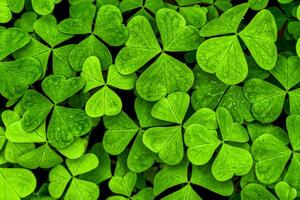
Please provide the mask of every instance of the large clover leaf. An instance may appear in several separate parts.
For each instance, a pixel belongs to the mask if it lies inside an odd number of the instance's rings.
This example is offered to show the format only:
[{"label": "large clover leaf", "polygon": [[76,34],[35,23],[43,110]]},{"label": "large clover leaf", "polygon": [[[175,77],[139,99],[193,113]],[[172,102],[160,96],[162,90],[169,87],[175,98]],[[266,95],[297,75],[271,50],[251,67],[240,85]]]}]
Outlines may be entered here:
[{"label": "large clover leaf", "polygon": [[291,113],[296,114],[300,114],[299,95],[300,89],[290,90],[300,82],[299,76],[300,72],[299,68],[300,60],[297,56],[291,56],[287,58],[280,55],[277,62],[276,67],[270,71],[273,76],[278,80],[285,90],[282,89],[269,82],[259,79],[251,79],[245,83],[244,88],[244,92],[245,96],[249,101],[253,105],[251,109],[253,117],[263,123],[272,122],[278,118],[282,111],[282,110],[287,92],[289,96],[290,105],[290,109]]},{"label": "large clover leaf", "polygon": [[243,127],[243,126],[233,121],[229,111],[223,107],[219,107],[217,110],[216,115],[222,137],[222,143],[218,138],[217,132],[210,130],[205,127],[201,125],[190,125],[186,130],[185,135],[185,142],[188,147],[188,151],[187,154],[189,159],[192,163],[197,165],[201,165],[205,164],[212,158],[213,154],[219,145],[222,144],[219,152],[212,165],[212,173],[216,179],[220,181],[224,181],[229,179],[236,175],[241,176],[246,174],[250,171],[253,162],[251,154],[246,150],[240,147],[234,145],[234,143],[246,143],[249,139],[247,131]]},{"label": "large clover leaf", "polygon": [[[137,91],[142,98],[151,101],[156,101],[168,94],[173,92],[180,91],[186,92],[191,88],[194,79],[191,70],[183,63],[163,52],[160,56],[150,67],[145,70],[137,81]],[[129,33],[129,38],[125,46],[118,54],[116,60],[116,66],[119,72],[123,74],[129,74],[138,70],[162,51],[149,23],[145,17],[137,16],[130,21],[127,26]],[[157,24],[161,35],[164,52],[175,52],[195,50],[200,42],[200,37],[196,28],[185,24],[186,22],[183,16],[175,11],[170,9],[161,9],[157,12],[156,19]]]},{"label": "large clover leaf", "polygon": [[[277,31],[275,21],[273,15],[267,10],[262,10],[251,21],[238,35],[225,36],[212,38],[205,41],[199,46],[197,53],[197,61],[200,67],[205,71],[209,73],[216,73],[216,76],[224,83],[233,85],[242,82],[246,77],[248,73],[248,66],[241,46],[238,40],[238,36],[244,41],[256,62],[261,68],[268,70],[272,69],[275,66],[277,57],[277,50],[274,43],[277,38]],[[243,3],[228,10],[218,18],[214,19],[208,23],[201,29],[200,34],[201,36],[206,37],[217,36],[227,34],[237,34],[239,25],[249,6],[247,3]]]},{"label": "large clover leaf", "polygon": [[123,75],[119,73],[116,69],[115,65],[111,65],[108,70],[107,80],[106,83],[104,81],[101,68],[101,65],[97,57],[93,56],[87,58],[84,64],[82,69],[81,76],[86,80],[86,84],[83,92],[87,92],[92,89],[97,87],[104,86],[91,96],[88,100],[85,107],[86,112],[89,116],[94,118],[104,116],[102,115],[111,116],[116,115],[120,113],[122,109],[122,102],[120,98],[109,86],[125,90],[129,90],[133,88],[135,83],[136,78],[136,74]]}]

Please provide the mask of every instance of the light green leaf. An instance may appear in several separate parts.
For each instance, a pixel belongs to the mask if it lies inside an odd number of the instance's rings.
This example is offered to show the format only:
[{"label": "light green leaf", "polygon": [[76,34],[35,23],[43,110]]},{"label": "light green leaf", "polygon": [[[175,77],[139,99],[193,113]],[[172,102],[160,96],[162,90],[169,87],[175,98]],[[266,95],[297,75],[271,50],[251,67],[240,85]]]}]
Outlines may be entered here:
[{"label": "light green leaf", "polygon": [[46,118],[52,109],[53,106],[51,102],[45,97],[39,93],[34,90],[27,90],[24,95],[22,99],[22,105],[24,109],[24,113],[22,118],[21,120],[21,124],[23,129],[28,132],[32,131],[35,129],[46,120]]},{"label": "light green leaf", "polygon": [[50,15],[45,15],[47,16],[43,16],[34,22],[33,26],[36,33],[45,41],[52,47],[53,47],[71,38],[72,36],[73,35],[68,35],[60,32],[57,28],[57,21],[55,17],[56,16]]},{"label": "light green leaf", "polygon": [[136,71],[161,52],[161,49],[153,31],[150,24],[146,18],[142,16],[136,16],[128,23],[127,28],[129,32],[129,37],[125,45],[118,54],[115,61],[116,67],[120,73],[125,74],[130,74]]},{"label": "light green leaf", "polygon": [[37,20],[38,16],[35,12],[29,11],[28,11],[23,14],[22,14],[21,18],[16,20],[14,24],[14,26],[19,28],[23,30],[23,31],[30,32],[34,32],[33,23]]},{"label": "light green leaf", "polygon": [[136,174],[132,172],[128,172],[128,173],[123,176],[124,177],[119,176],[115,176],[111,178],[108,184],[111,191],[117,194],[121,194],[130,197],[135,185],[137,180],[137,176]]},{"label": "light green leaf", "polygon": [[75,178],[73,178],[69,188],[68,191],[67,191],[64,199],[67,200],[72,200],[76,199],[81,200],[97,200],[100,194],[99,187],[94,183],[82,180]]},{"label": "light green leaf", "polygon": [[181,7],[180,6],[179,11],[181,14],[185,19],[187,24],[190,25],[191,25],[197,28],[201,28],[202,26],[206,24],[207,20],[206,12],[205,9],[199,6],[190,6],[188,7]]},{"label": "light green leaf", "polygon": [[186,26],[186,22],[183,16],[179,13],[174,10],[168,8],[164,8],[159,10],[156,14],[156,19],[158,28],[160,32],[161,37],[164,50],[168,52],[189,51],[197,49],[200,42],[200,36],[198,32],[198,29],[190,25]]},{"label": "light green leaf", "polygon": [[265,8],[268,4],[269,2],[269,0],[249,0],[250,8],[253,10],[261,10]]},{"label": "light green leaf", "polygon": [[69,61],[69,55],[72,50],[76,45],[75,44],[71,44],[69,45],[65,45],[65,46],[53,49],[53,55],[52,62],[53,74],[57,75],[61,75],[66,77],[67,79],[76,75],[76,73],[71,67]]},{"label": "light green leaf", "polygon": [[57,150],[66,157],[70,159],[76,159],[82,156],[86,150],[87,142],[87,140],[85,139],[79,138],[75,138],[73,142],[68,146],[64,148],[56,148],[56,150]]},{"label": "light green leaf", "polygon": [[296,189],[291,187],[289,184],[284,181],[280,181],[282,182],[278,182],[275,187],[275,191],[280,200],[291,200],[295,199],[297,195],[297,191]]},{"label": "light green leaf", "polygon": [[5,152],[4,151],[4,156],[6,161],[12,163],[17,163],[17,159],[24,154],[29,152],[35,148],[35,145],[32,143],[13,143],[8,141],[6,145]]},{"label": "light green leaf", "polygon": [[183,143],[182,138],[181,127],[179,126],[175,126],[171,127],[157,127],[151,128],[146,130],[143,136],[143,142],[147,148],[156,153],[158,153],[160,159],[166,163],[170,165],[175,165],[179,163],[182,159],[183,157]]},{"label": "light green leaf", "polygon": [[289,135],[290,142],[293,150],[296,151],[300,150],[300,115],[295,115],[289,115],[286,120],[286,127],[288,131]]},{"label": "light green leaf", "polygon": [[109,153],[113,155],[117,155],[123,152],[127,146],[136,134],[138,131],[138,127],[135,123],[125,112],[121,112],[121,113],[115,116],[110,117],[108,116],[104,116],[103,121],[104,121],[104,125],[107,130],[106,131],[103,138],[103,146],[105,150]]},{"label": "light green leaf", "polygon": [[231,179],[234,175],[238,176],[242,176],[247,174],[249,172],[251,168],[253,163],[252,156],[248,151],[238,147],[231,146],[227,144],[223,144],[220,151],[217,156],[213,163],[212,168],[212,173],[215,178],[219,181],[225,181]]},{"label": "light green leaf", "polygon": [[[296,52],[299,58],[300,56],[300,37],[297,41],[296,46]],[[300,9],[299,8],[299,10],[300,10]]]},{"label": "light green leaf", "polygon": [[164,200],[183,200],[181,199],[190,200],[201,200],[201,199],[198,195],[193,189],[190,185],[186,185],[186,186],[175,192],[174,192],[163,198],[161,199]]},{"label": "light green leaf", "polygon": [[91,35],[85,39],[75,46],[73,50],[70,53],[69,58],[70,64],[73,69],[77,71],[81,71],[82,69],[83,64],[86,59],[91,56],[97,56],[99,60],[103,69],[107,69],[112,63],[112,57],[108,48],[100,41],[93,35]]},{"label": "light green leaf", "polygon": [[203,37],[209,37],[214,36],[231,33],[236,33],[238,29],[240,23],[247,11],[249,7],[249,4],[245,3],[236,6],[228,10],[218,18],[213,19],[204,26],[202,28],[199,34]]},{"label": "light green leaf", "polygon": [[272,84],[267,82],[263,80],[254,78],[247,81],[244,86],[244,92],[245,96],[250,103],[252,103],[252,109],[251,107],[253,117],[263,123],[268,123],[273,121],[277,119],[279,116],[282,110],[283,106],[285,100],[286,92]]},{"label": "light green leaf", "polygon": [[153,193],[153,189],[149,187],[147,187],[143,189],[133,196],[130,198],[133,200],[154,200],[155,198],[155,197]]},{"label": "light green leaf", "polygon": [[19,200],[31,194],[34,190],[36,186],[36,179],[33,173],[28,170],[20,168],[0,168],[0,190],[2,191],[0,194],[0,199],[5,200]]},{"label": "light green leaf", "polygon": [[[4,5],[0,5],[0,11],[1,15],[0,18],[0,23],[8,23],[12,18],[12,14],[10,8],[9,8],[7,3],[6,0],[4,1]],[[2,1],[1,4],[3,4]]]},{"label": "light green leaf", "polygon": [[298,66],[300,65],[300,58],[296,56],[291,56],[287,58],[281,55],[279,55],[277,61],[275,68],[274,68],[270,71],[273,76],[283,85],[286,90],[290,90],[292,88],[300,82],[300,77],[299,79],[300,74],[300,70]]},{"label": "light green leaf", "polygon": [[233,35],[234,36],[225,36],[209,39],[203,42],[198,48],[196,57],[199,65],[203,71],[210,73],[216,73],[216,75],[220,80],[226,84],[232,85],[237,84],[243,81],[246,77],[248,73],[248,66],[242,49],[237,36]]},{"label": "light green leaf", "polygon": [[18,113],[14,111],[10,110],[6,110],[1,113],[1,118],[3,123],[6,128],[8,127],[15,122],[19,121],[20,119],[20,117]]},{"label": "light green leaf", "polygon": [[34,11],[40,15],[47,15],[51,13],[54,9],[55,5],[55,1],[51,0],[31,0],[33,9],[34,9]]},{"label": "light green leaf", "polygon": [[186,66],[185,64],[174,58],[166,54],[162,54],[152,65],[143,72],[138,79],[136,84],[136,88],[139,95],[144,99],[148,101],[156,101],[167,95],[167,94],[179,91],[183,92],[187,92],[192,86],[194,79],[194,77],[191,69]]},{"label": "light green leaf", "polygon": [[122,14],[119,8],[115,6],[111,5],[104,5],[98,10],[94,31],[94,33],[102,39],[107,43],[112,46],[119,46],[125,43],[128,38],[128,32],[124,24],[123,23],[123,19]]},{"label": "light green leaf", "polygon": [[23,47],[27,44],[29,43],[30,39],[29,35],[25,32],[19,29],[15,28],[9,28],[11,29],[6,29],[0,32],[0,60],[1,60],[14,52],[19,49]]},{"label": "light green leaf", "polygon": [[134,88],[135,86],[136,79],[136,75],[135,73],[124,75],[118,72],[115,65],[111,65],[108,70],[107,81],[107,85],[109,85],[116,88],[124,90],[130,90]]},{"label": "light green leaf", "polygon": [[280,176],[285,166],[289,159],[292,152],[287,146],[279,140],[273,136],[269,134],[264,134],[257,138],[254,142],[252,146],[252,153],[253,157],[256,162],[255,169],[256,175],[259,181],[266,184],[270,184],[275,182]]},{"label": "light green leaf", "polygon": [[97,167],[99,162],[97,157],[95,154],[91,153],[88,153],[84,155],[77,159],[66,159],[66,164],[72,175],[75,176],[88,172],[96,168]]},{"label": "light green leaf", "polygon": [[90,97],[86,104],[85,109],[87,115],[93,118],[100,117],[104,115],[109,116],[111,116],[116,115],[120,113],[122,109],[122,102],[119,96],[112,90],[109,87],[105,86],[98,91]]},{"label": "light green leaf", "polygon": [[66,147],[72,143],[75,137],[79,137],[89,132],[91,128],[92,124],[91,120],[82,110],[74,108],[67,108],[56,106],[53,111],[49,124],[47,132],[48,139],[50,143],[54,146],[58,148],[62,148]]},{"label": "light green leaf", "polygon": [[189,104],[189,99],[190,101],[189,95],[183,92],[175,92],[170,94],[166,97],[161,99],[157,102],[154,105],[151,111],[151,115],[156,118],[162,120],[179,124],[181,124],[184,118],[188,108]]},{"label": "light green leaf", "polygon": [[5,98],[12,99],[16,99],[23,95],[23,94],[28,87],[35,82],[41,77],[42,73],[42,69],[40,63],[37,59],[30,57],[26,58],[21,58],[13,61],[3,62],[0,63],[0,82],[2,83],[0,86],[0,92]]},{"label": "light green leaf", "polygon": [[297,172],[300,166],[300,154],[298,153],[294,153],[293,155],[287,171],[284,177],[284,180],[294,188],[298,191],[299,191],[300,187],[300,178],[298,173]]},{"label": "light green leaf", "polygon": [[61,32],[68,34],[85,34],[92,33],[92,29],[93,19],[95,15],[96,11],[96,6],[89,2],[84,2],[84,1],[76,4],[72,4],[70,8],[70,18],[65,19],[59,23],[58,28]]},{"label": "light green leaf", "polygon": [[251,21],[239,34],[242,39],[246,45],[257,64],[262,68],[266,70],[270,70],[275,66],[277,58],[277,49],[275,44],[277,37],[277,30],[276,23],[274,17],[270,11],[266,10],[263,10],[258,13],[255,16]]},{"label": "light green leaf", "polygon": [[289,99],[290,109],[291,114],[300,114],[300,106],[299,102],[300,98],[300,89],[298,88],[294,90],[288,92]]},{"label": "light green leaf", "polygon": [[202,108],[193,113],[193,115],[188,118],[184,124],[184,127],[185,129],[191,125],[195,124],[199,124],[204,126],[208,129],[212,130],[216,130],[218,126],[216,119],[216,116],[214,111],[208,108]]},{"label": "light green leaf", "polygon": [[63,162],[63,159],[54,151],[47,145],[49,144],[45,144],[21,156],[17,159],[18,164],[29,169],[35,169],[39,167],[42,168],[51,168],[56,166]]},{"label": "light green leaf", "polygon": [[59,75],[49,75],[43,80],[42,85],[43,90],[48,97],[56,104],[60,103],[64,101],[72,96],[79,91],[83,87],[85,83],[83,78],[79,77],[74,77],[67,79],[66,77]]},{"label": "light green leaf", "polygon": [[184,141],[187,147],[188,147],[187,154],[189,160],[195,165],[204,165],[210,160],[214,153],[217,148],[221,143],[218,138],[217,132],[215,131],[208,130],[206,127],[199,124],[192,124],[187,127],[184,136]]}]

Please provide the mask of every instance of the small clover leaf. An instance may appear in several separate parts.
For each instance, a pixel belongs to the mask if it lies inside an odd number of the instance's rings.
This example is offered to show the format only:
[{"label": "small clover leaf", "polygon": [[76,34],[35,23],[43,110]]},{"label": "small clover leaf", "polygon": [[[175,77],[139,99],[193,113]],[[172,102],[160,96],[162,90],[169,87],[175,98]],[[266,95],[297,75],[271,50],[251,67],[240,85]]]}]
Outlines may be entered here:
[{"label": "small clover leaf", "polygon": [[57,0],[31,0],[33,10],[40,15],[47,15],[51,13],[54,9],[56,3],[60,2],[60,0],[56,1]]},{"label": "small clover leaf", "polygon": [[292,200],[296,198],[297,196],[297,191],[296,189],[291,187],[289,184],[284,181],[280,181],[282,182],[278,182],[275,187],[275,191],[280,200]]},{"label": "small clover leaf", "polygon": [[261,197],[266,200],[277,200],[277,198],[263,186],[259,184],[253,183],[251,183],[244,187],[242,191],[241,192],[241,199],[244,200],[254,200],[261,199]]},{"label": "small clover leaf", "polygon": [[118,7],[111,5],[107,5],[100,7],[100,8],[97,14],[97,17],[94,30],[94,33],[102,39],[107,43],[112,46],[119,46],[125,43],[128,38],[128,32],[124,24],[122,23],[123,21],[122,13]]},{"label": "small clover leaf", "polygon": [[122,108],[122,102],[119,96],[111,89],[107,86],[110,86],[121,89],[128,90],[133,89],[136,78],[135,74],[123,75],[119,73],[113,64],[109,68],[107,78],[107,84],[105,84],[102,74],[101,65],[97,57],[91,56],[85,61],[82,69],[81,76],[86,80],[87,84],[84,89],[85,92],[97,87],[104,86],[91,96],[88,100],[85,107],[86,112],[89,116],[94,118],[96,117],[100,117],[104,115],[111,116],[116,115],[120,113]]},{"label": "small clover leaf", "polygon": [[1,0],[0,3],[0,12],[1,14],[0,19],[0,23],[8,23],[12,18],[12,13],[19,13],[23,10],[24,6],[25,0]]},{"label": "small clover leaf", "polygon": [[[203,42],[199,47],[197,53],[197,61],[200,67],[205,71],[209,73],[215,73],[218,78],[225,83],[233,85],[242,82],[246,77],[248,73],[248,66],[240,44],[236,35],[230,36],[223,36],[209,39]],[[274,43],[277,38],[277,31],[275,21],[273,16],[268,10],[263,10],[258,13],[246,27],[238,34],[246,44],[257,64],[262,68],[268,70],[272,69],[275,66],[277,57],[277,50]],[[240,23],[243,17],[248,10],[249,4],[246,3],[235,6],[227,11],[218,18],[215,19],[206,24],[200,31],[200,35],[204,37],[216,36],[226,34],[232,34],[237,32]],[[263,24],[263,26],[257,26],[257,24]]]},{"label": "small clover leaf", "polygon": [[121,194],[125,196],[130,197],[136,183],[137,177],[136,173],[131,172],[126,173],[123,177],[119,176],[115,176],[110,179],[109,183],[109,187],[111,191],[117,194]]},{"label": "small clover leaf", "polygon": [[36,184],[36,179],[33,173],[30,171],[26,169],[18,168],[0,168],[0,181],[1,183],[0,188],[2,192],[0,194],[0,198],[4,200],[11,200],[9,199],[19,200],[22,198],[24,198],[32,193],[33,193],[37,183]]},{"label": "small clover leaf", "polygon": [[41,77],[42,73],[42,69],[40,63],[37,59],[30,57],[26,57],[28,58],[23,58],[12,61],[4,62],[0,62],[0,82],[2,83],[0,86],[0,93],[5,97],[9,99],[17,99],[22,96],[24,92],[28,89],[29,85],[33,84],[35,82]]}]

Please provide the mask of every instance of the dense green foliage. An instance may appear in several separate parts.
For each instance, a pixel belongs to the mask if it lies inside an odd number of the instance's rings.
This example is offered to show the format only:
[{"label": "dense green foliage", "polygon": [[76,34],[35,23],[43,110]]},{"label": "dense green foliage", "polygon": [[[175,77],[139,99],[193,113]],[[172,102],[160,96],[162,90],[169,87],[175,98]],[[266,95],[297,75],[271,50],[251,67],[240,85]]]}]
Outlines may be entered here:
[{"label": "dense green foliage", "polygon": [[0,200],[52,200],[56,199],[75,200],[159,200],[218,200],[222,199],[239,200],[300,200],[300,0],[125,0],[0,0]]}]

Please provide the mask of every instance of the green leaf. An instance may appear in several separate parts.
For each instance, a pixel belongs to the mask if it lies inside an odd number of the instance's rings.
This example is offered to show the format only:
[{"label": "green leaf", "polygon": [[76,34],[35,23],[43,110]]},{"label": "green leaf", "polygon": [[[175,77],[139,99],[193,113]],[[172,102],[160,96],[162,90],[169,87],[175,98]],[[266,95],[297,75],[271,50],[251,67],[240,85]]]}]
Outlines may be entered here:
[{"label": "green leaf", "polygon": [[167,189],[177,185],[183,184],[188,182],[187,178],[188,168],[188,163],[187,159],[184,159],[180,164],[173,166],[168,165],[166,166],[155,175],[153,191],[155,196],[157,196]]},{"label": "green leaf", "polygon": [[102,39],[107,43],[112,46],[119,46],[125,43],[128,38],[128,32],[124,24],[123,23],[123,19],[122,14],[119,8],[115,6],[111,5],[104,5],[98,10],[96,22],[94,30],[94,33]]},{"label": "green leaf", "polygon": [[144,99],[148,101],[156,101],[167,95],[167,94],[179,91],[182,92],[187,92],[192,86],[194,79],[193,73],[185,64],[174,58],[166,54],[161,54],[161,56],[148,68],[141,74],[137,81],[136,86],[137,91],[140,96]]},{"label": "green leaf", "polygon": [[48,97],[56,104],[60,103],[64,101],[72,96],[76,93],[83,88],[83,87],[85,83],[83,78],[79,77],[74,77],[67,79],[66,77],[59,75],[50,75],[43,79],[42,86],[43,90]]},{"label": "green leaf", "polygon": [[93,35],[91,35],[76,45],[74,48],[70,53],[69,58],[70,64],[73,69],[77,71],[81,71],[82,69],[83,64],[86,59],[91,56],[97,56],[99,60],[103,69],[107,69],[112,63],[112,57],[110,53],[108,48],[100,41]]},{"label": "green leaf", "polygon": [[256,162],[255,169],[256,175],[259,181],[266,184],[270,184],[275,182],[280,176],[285,166],[289,159],[292,152],[287,146],[279,140],[273,136],[269,134],[264,134],[257,138],[254,142],[252,146],[252,153],[253,157]]},{"label": "green leaf", "polygon": [[108,184],[111,191],[117,194],[121,194],[130,197],[135,185],[137,179],[137,175],[136,174],[132,172],[128,172],[128,173],[123,176],[124,177],[119,176],[115,176],[110,179],[109,184]]},{"label": "green leaf", "polygon": [[202,108],[198,110],[193,114],[193,115],[189,117],[187,121],[184,123],[184,127],[185,129],[191,125],[195,124],[199,124],[202,125],[211,130],[216,130],[218,126],[216,119],[216,116],[214,111],[208,108]]},{"label": "green leaf", "polygon": [[93,118],[100,117],[104,115],[108,116],[112,116],[116,115],[120,113],[122,109],[122,102],[119,96],[112,90],[109,87],[105,86],[98,91],[89,98],[86,104],[85,109],[87,115]]},{"label": "green leaf", "polygon": [[97,157],[95,154],[91,153],[88,153],[84,155],[77,159],[68,159],[66,160],[66,164],[72,175],[75,176],[88,172],[96,168],[97,167],[99,162]]},{"label": "green leaf", "polygon": [[9,99],[16,99],[23,95],[23,94],[28,87],[35,82],[40,78],[42,74],[42,70],[40,64],[40,63],[37,59],[30,57],[26,58],[22,58],[14,61],[5,62],[1,62],[0,65],[0,82],[5,84],[0,84],[0,93],[5,97]]},{"label": "green leaf", "polygon": [[298,115],[289,115],[286,120],[286,127],[288,131],[289,135],[290,142],[293,150],[296,151],[300,150],[300,137],[299,133],[300,129],[300,116]]},{"label": "green leaf", "polygon": [[179,200],[183,199],[188,200],[201,200],[201,199],[198,195],[196,191],[194,191],[192,187],[190,185],[186,185],[186,186],[175,192],[161,199],[164,200]]},{"label": "green leaf", "polygon": [[14,26],[19,28],[23,30],[23,31],[30,32],[34,32],[34,30],[33,25],[36,20],[37,20],[38,16],[35,12],[29,11],[22,14],[21,18],[16,20],[14,24]]},{"label": "green leaf", "polygon": [[61,32],[68,34],[87,34],[92,33],[92,29],[93,19],[95,15],[96,11],[96,6],[89,2],[84,2],[84,1],[76,4],[72,4],[70,8],[70,18],[65,19],[59,23],[58,28]]},{"label": "green leaf", "polygon": [[250,8],[254,10],[261,10],[263,9],[268,5],[269,1],[270,0],[249,0]]},{"label": "green leaf", "polygon": [[55,5],[55,1],[51,0],[31,0],[33,9],[34,9],[34,11],[40,15],[47,15],[51,13],[54,9]]},{"label": "green leaf", "polygon": [[224,13],[218,18],[216,18],[212,20],[202,27],[200,34],[203,37],[208,37],[226,34],[232,33],[236,33],[238,29],[240,23],[247,11],[249,7],[249,4],[245,3],[243,3],[231,8]]},{"label": "green leaf", "polygon": [[274,68],[270,71],[273,76],[277,79],[286,90],[290,90],[292,88],[300,82],[300,77],[299,79],[300,74],[300,70],[298,67],[300,64],[300,58],[296,56],[291,56],[287,58],[281,55],[279,55],[277,61],[275,68]]},{"label": "green leaf", "polygon": [[104,116],[103,121],[104,121],[104,125],[107,130],[106,131],[103,138],[103,146],[106,151],[112,155],[117,155],[123,152],[127,146],[136,134],[138,131],[138,127],[135,123],[125,112],[121,112],[121,113],[115,116]]},{"label": "green leaf", "polygon": [[161,49],[149,22],[145,17],[141,16],[136,16],[128,23],[127,28],[129,32],[129,37],[124,47],[120,51],[117,55],[115,63],[116,63],[116,67],[120,73],[125,74],[130,74],[136,71],[161,52]]},{"label": "green leaf", "polygon": [[251,111],[251,103],[245,98],[242,87],[236,86],[231,86],[226,92],[219,104],[220,107],[224,107],[228,109],[230,112],[235,122],[242,123],[245,121],[250,122],[254,120]]},{"label": "green leaf", "polygon": [[156,154],[151,151],[144,145],[143,140],[143,136],[144,132],[142,131],[140,131],[136,137],[136,138],[132,146],[131,147],[127,160],[127,165],[130,170],[134,172],[139,173],[143,172],[150,168],[154,163],[155,162]]},{"label": "green leaf", "polygon": [[[299,178],[299,174],[296,173],[300,166],[300,157],[299,153],[294,153],[291,160],[290,164],[286,173],[284,177],[284,180],[291,185],[291,187],[295,188],[297,192],[298,190],[299,192],[300,185]],[[293,193],[292,191],[290,192]],[[292,188],[290,189],[292,190]]]},{"label": "green leaf", "polygon": [[135,73],[124,75],[118,72],[116,67],[115,65],[111,65],[108,70],[107,81],[107,85],[120,89],[125,90],[130,90],[134,88],[135,86],[136,79],[136,75]]},{"label": "green leaf", "polygon": [[42,168],[51,168],[56,166],[63,162],[63,159],[54,151],[47,145],[49,144],[45,144],[41,146],[19,157],[17,161],[19,165],[20,165],[29,169],[35,169],[39,167]]},{"label": "green leaf", "polygon": [[1,191],[6,191],[0,193],[0,198],[4,200],[18,200],[27,196],[31,194],[34,190],[36,186],[36,179],[33,173],[28,170],[20,168],[0,168],[0,187]]},{"label": "green leaf", "polygon": [[7,3],[6,0],[4,0],[4,5],[1,1],[0,10],[1,14],[0,19],[0,23],[8,23],[12,18],[12,14],[10,8],[9,8]]},{"label": "green leaf", "polygon": [[171,9],[167,8],[164,8],[159,10],[156,14],[156,19],[158,28],[160,32],[161,37],[164,50],[168,52],[189,51],[197,49],[200,42],[200,36],[197,29],[192,26],[186,26],[186,22],[183,16],[179,13]]},{"label": "green leaf", "polygon": [[214,153],[217,148],[221,143],[218,139],[218,136],[216,131],[212,131],[207,129],[206,127],[199,124],[193,124],[188,126],[185,132],[184,137],[184,141],[187,147],[188,147],[187,154],[189,161],[195,165],[203,165],[207,163],[212,157]]},{"label": "green leaf", "polygon": [[17,159],[24,154],[29,152],[35,148],[35,145],[32,143],[17,143],[7,142],[4,154],[5,160],[11,163],[17,163]]},{"label": "green leaf", "polygon": [[248,151],[238,147],[232,146],[227,144],[223,144],[220,151],[217,156],[212,165],[212,173],[215,178],[219,181],[225,181],[231,179],[234,175],[238,176],[242,176],[245,175],[251,170],[253,162],[252,156]]},{"label": "green leaf", "polygon": [[36,91],[34,90],[27,90],[24,95],[22,99],[22,105],[24,109],[24,112],[23,116],[21,120],[21,124],[23,129],[28,132],[35,130],[40,124],[46,120],[46,118],[52,109],[53,107],[52,103],[45,97]]},{"label": "green leaf", "polygon": [[216,180],[212,174],[211,171],[211,164],[205,164],[207,165],[199,166],[193,165],[191,179],[191,183],[192,183],[205,188],[215,193],[219,194],[223,196],[227,196],[231,195],[234,191],[234,186],[232,181],[230,180],[222,182]]},{"label": "green leaf", "polygon": [[251,21],[239,34],[242,39],[246,45],[257,64],[262,68],[266,70],[270,70],[275,66],[277,58],[277,49],[275,43],[277,36],[277,30],[276,23],[274,17],[270,11],[266,10],[263,10],[258,13],[255,16]]},{"label": "green leaf", "polygon": [[79,138],[75,138],[73,142],[68,146],[64,148],[56,148],[58,151],[66,157],[70,159],[76,159],[82,156],[86,150],[87,142],[86,138],[83,139]]},{"label": "green leaf", "polygon": [[155,103],[151,111],[151,115],[156,118],[162,120],[179,124],[181,124],[184,118],[188,108],[190,99],[188,94],[181,92],[175,92],[170,94],[165,98],[160,99],[159,101]]},{"label": "green leaf", "polygon": [[247,81],[244,86],[244,94],[247,99],[252,105],[251,109],[253,117],[263,123],[268,123],[273,121],[277,119],[282,111],[283,105],[285,100],[286,92],[270,83],[263,80],[254,78]]},{"label": "green leaf", "polygon": [[[2,60],[3,59],[17,50],[23,47],[27,44],[29,43],[30,39],[29,35],[25,32],[19,29],[15,28],[10,28],[2,31],[0,31],[0,47],[1,45],[0,54],[0,60]],[[1,6],[0,8],[1,10]]]},{"label": "green leaf", "polygon": [[58,148],[62,148],[66,147],[72,143],[75,137],[79,137],[89,132],[91,128],[92,124],[91,120],[82,110],[73,108],[67,108],[56,106],[53,111],[49,124],[47,132],[48,139],[50,143],[54,146]]},{"label": "green leaf", "polygon": [[72,199],[85,200],[87,199],[92,200],[97,200],[100,194],[99,187],[94,183],[82,180],[75,178],[73,178],[69,188],[68,191],[67,191],[64,199],[67,200],[74,200]]},{"label": "green leaf", "polygon": [[61,165],[55,166],[57,167],[52,168],[49,174],[49,179],[50,183],[48,187],[49,192],[52,197],[55,198],[60,198],[63,194],[68,183],[71,179],[71,176],[67,170]]},{"label": "green leaf", "polygon": [[243,81],[246,77],[248,73],[248,66],[242,49],[237,36],[233,35],[234,36],[225,36],[209,39],[203,42],[198,48],[196,57],[199,65],[205,72],[212,73],[216,73],[216,75],[220,80],[226,84],[234,85],[239,83]]},{"label": "green leaf", "polygon": [[92,89],[103,85],[105,84],[102,73],[101,69],[101,65],[99,59],[95,56],[91,56],[87,58],[83,64],[82,71],[80,75],[81,77],[85,79],[85,85],[83,91],[86,92],[87,92]]},{"label": "green leaf", "polygon": [[71,68],[69,61],[69,55],[72,50],[76,45],[75,44],[71,44],[69,45],[65,45],[65,46],[53,49],[53,57],[52,62],[53,74],[57,75],[61,75],[67,77],[65,78],[69,78],[75,76],[76,72]]},{"label": "green leaf", "polygon": [[201,28],[202,26],[206,24],[207,20],[206,12],[204,8],[202,8],[199,6],[190,6],[188,7],[180,7],[179,10],[180,14],[185,18],[187,24],[190,25],[191,25],[197,28]]},{"label": "green leaf", "polygon": [[241,199],[244,200],[277,200],[277,198],[264,187],[262,185],[254,183],[251,183],[244,187],[242,191],[241,192]]},{"label": "green leaf", "polygon": [[291,200],[295,199],[297,195],[297,191],[296,189],[291,187],[289,184],[283,181],[279,182],[278,182],[275,187],[275,191],[280,200]]},{"label": "green leaf", "polygon": [[146,130],[143,136],[143,142],[147,148],[156,153],[158,153],[160,159],[166,163],[170,165],[175,165],[179,163],[182,159],[183,157],[183,143],[182,138],[181,127],[179,126],[175,126],[171,127],[157,127],[151,128]]},{"label": "green leaf", "polygon": [[36,143],[45,142],[47,141],[46,136],[46,127],[45,123],[41,124],[38,128],[33,131],[29,132],[24,131],[21,124],[21,121],[17,121],[8,126],[5,132],[5,135],[8,140],[12,142],[19,143],[25,143],[34,142]]},{"label": "green leaf", "polygon": [[60,32],[57,27],[57,21],[55,17],[56,16],[50,15],[45,15],[47,16],[43,16],[34,22],[33,26],[36,33],[45,41],[52,47],[53,47],[71,38],[72,36],[73,35],[68,35]]}]

